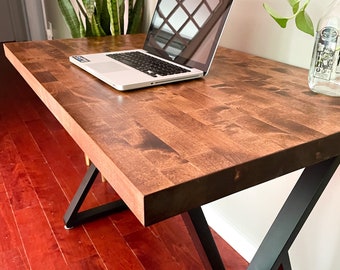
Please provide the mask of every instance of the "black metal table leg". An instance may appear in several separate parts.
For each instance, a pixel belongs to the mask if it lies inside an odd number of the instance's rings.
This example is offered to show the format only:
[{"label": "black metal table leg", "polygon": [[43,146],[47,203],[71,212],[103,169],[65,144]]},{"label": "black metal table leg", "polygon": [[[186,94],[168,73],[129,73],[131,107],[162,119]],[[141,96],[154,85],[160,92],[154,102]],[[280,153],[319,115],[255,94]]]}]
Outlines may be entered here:
[{"label": "black metal table leg", "polygon": [[127,208],[126,204],[121,200],[120,200],[80,212],[78,212],[95,180],[99,172],[95,165],[91,164],[79,187],[70,204],[64,216],[64,222],[67,229],[80,225],[86,222],[91,221],[97,218],[105,216],[111,213],[123,210]]},{"label": "black metal table leg", "polygon": [[189,216],[197,234],[211,266],[213,270],[223,270],[225,269],[217,247],[210,230],[201,207],[199,207],[188,211]]},{"label": "black metal table leg", "polygon": [[292,244],[327,185],[340,163],[340,157],[336,157],[308,167],[304,170],[298,181],[290,194],[260,246],[249,266],[247,270],[277,270],[281,266],[284,270],[291,269],[289,258],[288,251]]},{"label": "black metal table leg", "polygon": [[[285,270],[290,270],[291,266],[289,258],[288,251],[302,227],[340,163],[340,157],[336,157],[308,167],[303,172],[279,213],[250,264],[247,270],[276,270],[281,267]],[[70,228],[110,213],[122,210],[128,208],[122,200],[121,200],[78,213],[78,212],[98,173],[98,169],[92,164],[89,168],[71,203],[64,216],[65,227]],[[223,263],[201,207],[188,211],[188,214],[211,266],[213,270],[225,269]]]},{"label": "black metal table leg", "polygon": [[280,264],[281,268],[281,269],[286,270],[290,270],[292,269],[290,260],[288,252],[284,257],[284,255],[282,256],[281,265]]}]

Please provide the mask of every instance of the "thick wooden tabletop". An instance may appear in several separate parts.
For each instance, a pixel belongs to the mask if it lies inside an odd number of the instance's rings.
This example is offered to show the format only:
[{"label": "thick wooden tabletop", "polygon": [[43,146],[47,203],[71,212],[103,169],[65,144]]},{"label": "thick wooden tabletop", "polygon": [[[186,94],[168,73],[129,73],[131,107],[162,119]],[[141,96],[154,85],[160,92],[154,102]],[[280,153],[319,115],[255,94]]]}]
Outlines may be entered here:
[{"label": "thick wooden tabletop", "polygon": [[40,98],[94,163],[136,216],[145,226],[282,175],[340,154],[340,99],[312,93],[308,88],[306,70],[228,49],[219,48],[209,74],[203,79],[126,92],[117,91],[69,63],[69,55],[142,47],[144,35],[15,43],[5,44],[5,52],[8,58]]}]

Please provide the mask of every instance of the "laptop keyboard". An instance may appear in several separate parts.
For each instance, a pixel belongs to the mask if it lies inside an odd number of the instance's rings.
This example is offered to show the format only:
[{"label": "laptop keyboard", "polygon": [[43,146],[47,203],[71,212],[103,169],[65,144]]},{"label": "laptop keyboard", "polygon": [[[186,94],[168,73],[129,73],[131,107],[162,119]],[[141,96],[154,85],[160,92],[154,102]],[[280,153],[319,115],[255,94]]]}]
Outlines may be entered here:
[{"label": "laptop keyboard", "polygon": [[129,52],[109,54],[107,56],[145,73],[153,77],[170,75],[184,73],[190,70],[172,64],[146,54],[136,51],[133,52]]}]

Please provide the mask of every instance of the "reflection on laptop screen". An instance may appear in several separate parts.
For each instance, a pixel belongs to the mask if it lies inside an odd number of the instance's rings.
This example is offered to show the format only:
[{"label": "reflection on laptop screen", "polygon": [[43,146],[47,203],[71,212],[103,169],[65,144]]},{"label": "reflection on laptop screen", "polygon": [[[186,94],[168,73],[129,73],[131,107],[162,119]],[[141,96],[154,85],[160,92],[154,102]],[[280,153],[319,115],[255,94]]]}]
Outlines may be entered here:
[{"label": "reflection on laptop screen", "polygon": [[209,68],[213,56],[231,6],[232,0],[159,0],[155,11],[145,43],[144,49],[154,54],[181,64],[197,68],[206,72]]}]

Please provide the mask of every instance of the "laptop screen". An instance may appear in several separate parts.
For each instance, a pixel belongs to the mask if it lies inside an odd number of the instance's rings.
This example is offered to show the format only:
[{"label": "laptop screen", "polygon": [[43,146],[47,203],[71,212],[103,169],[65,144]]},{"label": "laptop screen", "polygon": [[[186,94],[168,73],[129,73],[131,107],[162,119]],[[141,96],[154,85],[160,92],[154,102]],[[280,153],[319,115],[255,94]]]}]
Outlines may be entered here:
[{"label": "laptop screen", "polygon": [[209,68],[225,24],[226,19],[229,12],[232,0],[159,0],[156,7],[144,46],[145,50],[153,54],[175,62],[184,65],[196,68],[202,70],[206,73]]}]

